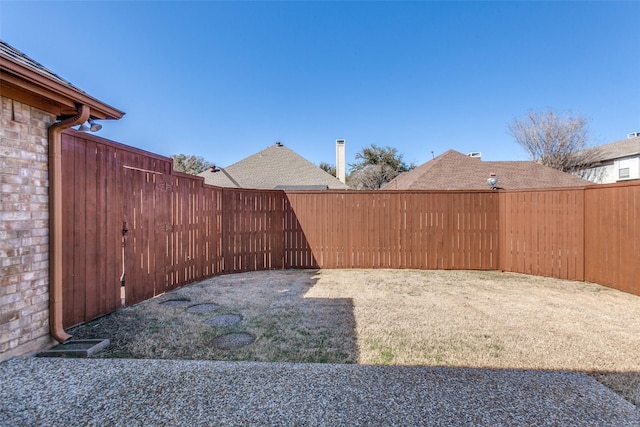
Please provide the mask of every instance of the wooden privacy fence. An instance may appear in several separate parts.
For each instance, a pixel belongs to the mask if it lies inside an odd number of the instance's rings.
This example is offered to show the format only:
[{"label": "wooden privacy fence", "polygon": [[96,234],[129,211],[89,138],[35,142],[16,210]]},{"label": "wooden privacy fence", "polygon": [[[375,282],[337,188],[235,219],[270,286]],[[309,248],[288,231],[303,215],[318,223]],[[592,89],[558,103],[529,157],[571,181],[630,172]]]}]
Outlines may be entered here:
[{"label": "wooden privacy fence", "polygon": [[597,283],[635,294],[640,296],[640,181],[606,185],[595,185],[582,188],[500,191],[500,270]]},{"label": "wooden privacy fence", "polygon": [[524,190],[500,192],[500,268],[507,271],[575,280],[584,280],[584,188],[571,188],[566,189]]},{"label": "wooden privacy fence", "polygon": [[285,249],[285,259],[287,267],[356,268],[470,269],[498,269],[498,193],[493,191],[467,192],[420,192],[376,191],[364,192],[325,191],[321,192],[286,192]]},{"label": "wooden privacy fence", "polygon": [[585,230],[584,242],[585,260],[584,264],[585,268],[584,280],[619,289],[640,296],[640,181],[634,183],[589,187],[585,188],[585,214],[584,218]]},{"label": "wooden privacy fence", "polygon": [[70,131],[63,133],[63,182],[64,190],[63,253],[64,323],[67,327],[113,311],[121,306],[122,284],[127,304],[139,302],[191,282],[220,274],[268,269],[283,268],[284,192],[278,191],[224,189],[204,185],[203,178],[173,172],[170,159],[92,136]]},{"label": "wooden privacy fence", "polygon": [[352,268],[495,269],[601,283],[640,295],[640,246],[640,183],[565,189],[509,191],[365,191],[286,192],[271,190],[224,189],[205,185],[202,178],[173,172],[170,159],[75,131],[63,132],[64,223],[63,228],[64,324],[66,328],[120,308],[123,283],[127,304],[136,303],[180,286],[219,274],[282,268]]}]

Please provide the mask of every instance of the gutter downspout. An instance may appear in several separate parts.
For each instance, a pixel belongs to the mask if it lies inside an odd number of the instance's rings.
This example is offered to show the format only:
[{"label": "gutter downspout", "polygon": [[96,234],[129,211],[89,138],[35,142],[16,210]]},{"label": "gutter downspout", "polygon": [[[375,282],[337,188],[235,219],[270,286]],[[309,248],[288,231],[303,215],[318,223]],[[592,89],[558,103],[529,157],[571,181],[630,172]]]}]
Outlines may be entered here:
[{"label": "gutter downspout", "polygon": [[49,296],[50,306],[49,319],[51,336],[59,342],[63,343],[71,338],[70,334],[65,333],[63,325],[63,311],[62,266],[62,173],[61,169],[62,158],[61,135],[62,131],[73,126],[81,124],[87,121],[90,115],[90,107],[81,104],[77,106],[78,114],[74,117],[57,122],[50,126],[48,130],[49,156],[49,200],[50,206],[49,243]]}]

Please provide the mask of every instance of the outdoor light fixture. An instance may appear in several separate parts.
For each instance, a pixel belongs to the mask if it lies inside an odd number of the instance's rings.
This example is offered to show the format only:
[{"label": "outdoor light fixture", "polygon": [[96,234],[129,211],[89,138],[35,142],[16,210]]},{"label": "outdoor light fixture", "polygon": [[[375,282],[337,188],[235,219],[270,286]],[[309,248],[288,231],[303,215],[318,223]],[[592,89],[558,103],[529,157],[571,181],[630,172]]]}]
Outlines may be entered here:
[{"label": "outdoor light fixture", "polygon": [[77,131],[86,132],[96,132],[100,130],[101,130],[102,126],[101,124],[95,123],[93,119],[89,119],[88,122],[89,126],[85,123],[81,124]]},{"label": "outdoor light fixture", "polygon": [[91,132],[96,132],[101,130],[102,129],[102,125],[94,122],[93,119],[89,119],[88,121],[91,126],[90,129]]}]

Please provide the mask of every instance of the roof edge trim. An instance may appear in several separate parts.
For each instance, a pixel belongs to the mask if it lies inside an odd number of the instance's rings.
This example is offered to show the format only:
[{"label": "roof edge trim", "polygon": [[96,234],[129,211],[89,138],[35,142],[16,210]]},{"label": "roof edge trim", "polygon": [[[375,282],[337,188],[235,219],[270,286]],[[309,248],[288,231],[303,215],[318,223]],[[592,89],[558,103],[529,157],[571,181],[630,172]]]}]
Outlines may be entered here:
[{"label": "roof edge trim", "polygon": [[[6,55],[0,53],[0,71],[9,75],[13,75],[25,83],[21,85],[20,89],[42,96],[46,96],[46,92],[50,91],[63,97],[68,99],[73,103],[85,104],[91,108],[91,116],[100,119],[120,119],[125,113],[107,104],[68,84],[64,84]],[[58,104],[59,100],[50,100]],[[15,79],[13,81],[15,85]]]}]

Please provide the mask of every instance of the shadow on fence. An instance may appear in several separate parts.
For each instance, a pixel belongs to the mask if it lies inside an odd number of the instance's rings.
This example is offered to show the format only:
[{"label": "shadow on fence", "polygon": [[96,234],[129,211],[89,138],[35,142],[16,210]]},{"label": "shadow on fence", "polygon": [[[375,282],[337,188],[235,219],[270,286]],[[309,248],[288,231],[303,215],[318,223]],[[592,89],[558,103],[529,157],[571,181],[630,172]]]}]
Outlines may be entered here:
[{"label": "shadow on fence", "polygon": [[72,326],[118,309],[124,293],[128,306],[175,288],[213,275],[286,268],[384,268],[501,270],[599,283],[640,295],[640,182],[580,188],[508,191],[347,191],[293,192],[220,188],[204,185],[204,178],[173,172],[171,159],[76,131],[63,132],[64,231],[64,326]]}]

